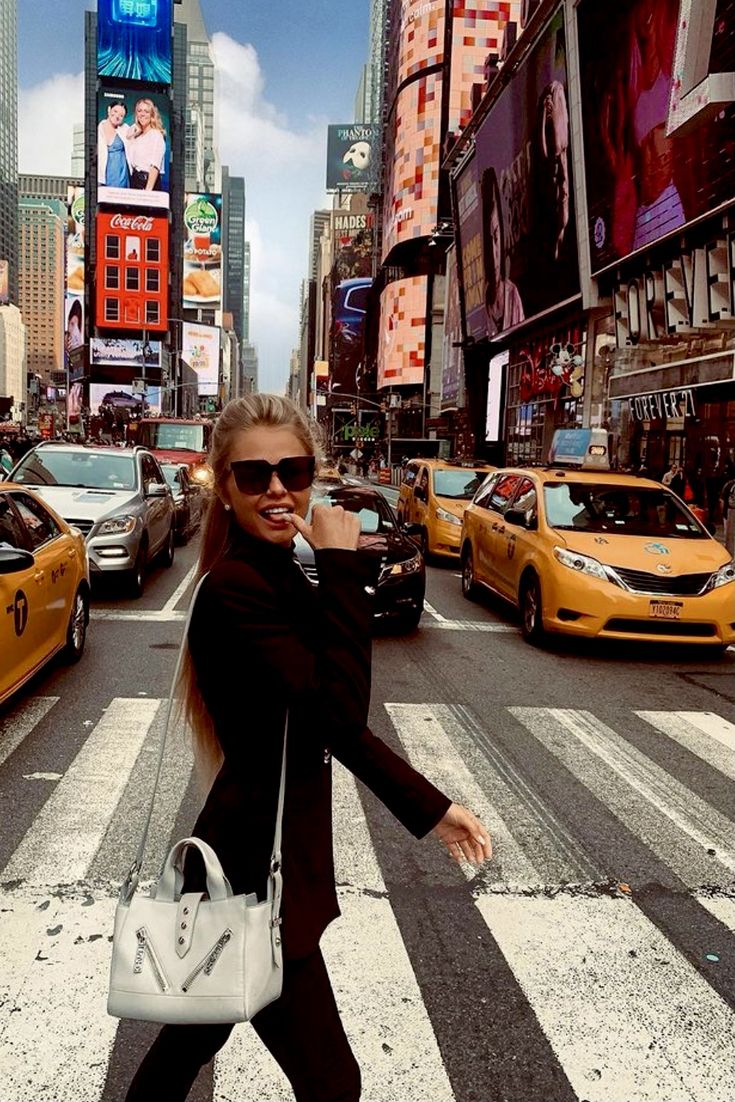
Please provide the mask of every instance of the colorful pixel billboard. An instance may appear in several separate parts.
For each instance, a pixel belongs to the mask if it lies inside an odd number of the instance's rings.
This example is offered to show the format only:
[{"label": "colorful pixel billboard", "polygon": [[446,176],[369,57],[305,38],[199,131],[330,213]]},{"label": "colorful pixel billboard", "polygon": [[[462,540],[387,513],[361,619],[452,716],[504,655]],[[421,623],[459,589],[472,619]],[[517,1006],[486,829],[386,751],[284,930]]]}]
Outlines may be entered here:
[{"label": "colorful pixel billboard", "polygon": [[378,355],[378,389],[393,386],[422,384],[424,376],[428,298],[428,276],[414,276],[396,281],[388,285],[381,294],[380,337]]},{"label": "colorful pixel billboard", "polygon": [[97,0],[97,70],[100,77],[115,78],[160,84],[170,84],[172,79],[172,44],[173,0]]}]

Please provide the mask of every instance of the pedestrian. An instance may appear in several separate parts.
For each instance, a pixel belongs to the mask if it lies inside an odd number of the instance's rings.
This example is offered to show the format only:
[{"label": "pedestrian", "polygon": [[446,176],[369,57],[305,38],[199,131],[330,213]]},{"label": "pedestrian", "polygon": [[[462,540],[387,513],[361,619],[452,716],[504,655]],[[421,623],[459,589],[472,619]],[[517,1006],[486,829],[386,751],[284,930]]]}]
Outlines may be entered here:
[{"label": "pedestrian", "polygon": [[[306,519],[317,451],[315,428],[304,412],[287,398],[254,393],[229,402],[215,424],[211,454],[215,494],[207,516],[199,561],[199,574],[207,572],[192,617],[181,689],[195,737],[196,759],[214,780],[192,833],[214,847],[235,892],[265,894],[274,828],[285,719],[288,711],[288,752],[282,846],[284,975],[282,996],[255,1015],[251,1023],[290,1081],[297,1102],[356,1102],[360,1096],[360,1072],[342,1026],[318,942],[327,926],[339,914],[332,857],[331,753],[364,782],[416,838],[433,832],[454,859],[480,863],[492,854],[487,832],[474,815],[444,795],[367,729],[371,667],[372,589],[376,581],[374,560],[357,552],[360,525],[357,516],[338,506],[315,505],[310,523]],[[199,1071],[226,1042],[232,1026],[165,1025],[143,1061],[127,1094],[127,1102],[174,1102],[185,1099]],[[298,531],[314,547],[319,586],[313,587],[294,559],[292,541]],[[194,852],[186,870],[186,891],[200,890],[202,874]],[[256,1083],[249,1098],[261,1097]]]},{"label": "pedestrian", "polygon": [[678,464],[672,467],[673,474],[669,486],[671,491],[681,498],[683,498],[686,483],[684,470],[682,466]]},{"label": "pedestrian", "polygon": [[677,472],[677,464],[673,461],[668,470],[664,474],[661,480],[662,484],[666,487],[670,487],[673,480]]}]

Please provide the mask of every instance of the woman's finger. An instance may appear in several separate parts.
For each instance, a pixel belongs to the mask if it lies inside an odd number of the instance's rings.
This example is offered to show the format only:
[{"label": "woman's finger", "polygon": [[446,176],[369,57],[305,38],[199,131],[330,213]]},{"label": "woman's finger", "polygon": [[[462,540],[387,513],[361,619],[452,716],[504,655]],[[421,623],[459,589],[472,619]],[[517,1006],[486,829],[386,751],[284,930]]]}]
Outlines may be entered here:
[{"label": "woman's finger", "polygon": [[289,513],[288,518],[297,530],[307,541],[312,546],[313,535],[311,527],[299,514],[293,513]]}]

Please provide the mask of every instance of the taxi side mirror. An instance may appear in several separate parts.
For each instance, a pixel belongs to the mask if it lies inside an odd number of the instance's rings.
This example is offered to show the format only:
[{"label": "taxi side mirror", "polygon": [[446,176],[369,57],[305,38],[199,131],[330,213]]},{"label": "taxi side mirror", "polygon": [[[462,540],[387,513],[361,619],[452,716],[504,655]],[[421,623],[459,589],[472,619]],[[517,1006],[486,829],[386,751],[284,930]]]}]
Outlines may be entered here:
[{"label": "taxi side mirror", "polygon": [[35,564],[34,556],[29,552],[20,549],[9,547],[0,547],[0,575],[5,575],[17,573],[30,569]]}]

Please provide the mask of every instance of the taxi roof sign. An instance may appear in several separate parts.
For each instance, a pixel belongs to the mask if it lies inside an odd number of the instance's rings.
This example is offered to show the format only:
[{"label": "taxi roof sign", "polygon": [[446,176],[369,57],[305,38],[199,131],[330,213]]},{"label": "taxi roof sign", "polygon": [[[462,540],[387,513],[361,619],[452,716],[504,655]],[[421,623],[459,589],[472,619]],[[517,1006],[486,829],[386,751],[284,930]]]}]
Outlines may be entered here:
[{"label": "taxi roof sign", "polygon": [[559,429],[555,431],[549,454],[549,464],[553,466],[565,466],[589,470],[610,470],[607,430],[600,428]]}]

